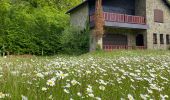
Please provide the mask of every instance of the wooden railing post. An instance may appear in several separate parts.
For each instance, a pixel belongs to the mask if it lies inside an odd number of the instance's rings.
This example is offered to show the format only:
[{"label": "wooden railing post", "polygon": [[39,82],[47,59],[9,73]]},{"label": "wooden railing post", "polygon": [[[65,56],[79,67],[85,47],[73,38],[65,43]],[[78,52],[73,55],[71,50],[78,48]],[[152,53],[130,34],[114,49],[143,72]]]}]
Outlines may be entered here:
[{"label": "wooden railing post", "polygon": [[135,49],[133,48],[144,50],[147,48],[144,46],[134,46],[136,47],[125,45],[103,45],[103,49],[106,51],[113,51],[115,49]]}]

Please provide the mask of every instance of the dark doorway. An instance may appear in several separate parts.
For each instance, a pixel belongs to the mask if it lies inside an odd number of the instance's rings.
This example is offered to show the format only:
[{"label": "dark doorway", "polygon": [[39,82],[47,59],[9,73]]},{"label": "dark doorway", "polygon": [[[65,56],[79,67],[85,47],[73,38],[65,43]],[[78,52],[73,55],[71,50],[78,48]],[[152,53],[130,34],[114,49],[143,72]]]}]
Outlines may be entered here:
[{"label": "dark doorway", "polygon": [[141,34],[140,34],[136,36],[136,46],[144,46],[144,36]]}]

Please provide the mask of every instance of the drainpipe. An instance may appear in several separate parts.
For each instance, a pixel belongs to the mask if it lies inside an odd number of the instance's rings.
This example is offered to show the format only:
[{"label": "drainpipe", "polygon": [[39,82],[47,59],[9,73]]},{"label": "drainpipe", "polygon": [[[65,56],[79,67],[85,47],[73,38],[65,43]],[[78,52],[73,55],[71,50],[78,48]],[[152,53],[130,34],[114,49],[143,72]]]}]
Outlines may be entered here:
[{"label": "drainpipe", "polygon": [[95,4],[95,8],[94,21],[95,25],[93,35],[95,39],[95,43],[96,41],[95,46],[95,50],[98,49],[102,49],[103,47],[103,41],[104,27],[103,28],[104,24],[103,13],[102,0],[96,0]]}]

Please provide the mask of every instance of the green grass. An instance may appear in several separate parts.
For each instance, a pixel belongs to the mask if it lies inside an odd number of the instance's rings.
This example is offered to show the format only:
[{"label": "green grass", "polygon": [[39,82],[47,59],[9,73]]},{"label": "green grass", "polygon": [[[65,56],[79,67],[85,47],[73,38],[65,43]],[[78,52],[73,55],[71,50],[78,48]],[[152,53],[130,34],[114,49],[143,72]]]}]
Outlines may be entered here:
[{"label": "green grass", "polygon": [[[5,94],[9,94],[4,97],[4,100],[22,100],[22,95],[31,100],[46,100],[50,99],[57,100],[70,100],[70,98],[77,100],[83,100],[81,99],[90,100],[96,100],[100,98],[103,100],[120,100],[121,98],[126,100],[128,99],[128,95],[137,100],[142,100],[142,98],[152,99],[157,100],[163,99],[164,96],[168,100],[170,95],[170,88],[169,90],[170,82],[170,51],[144,51],[140,50],[128,51],[120,51],[116,50],[112,52],[95,52],[86,54],[79,56],[75,56],[61,55],[49,57],[23,56],[12,56],[5,58],[0,57],[0,98],[3,98],[4,95]],[[54,86],[49,86],[47,83],[48,79],[55,83]],[[42,89],[44,87],[48,89],[44,91]],[[78,95],[79,92],[82,95]]]}]

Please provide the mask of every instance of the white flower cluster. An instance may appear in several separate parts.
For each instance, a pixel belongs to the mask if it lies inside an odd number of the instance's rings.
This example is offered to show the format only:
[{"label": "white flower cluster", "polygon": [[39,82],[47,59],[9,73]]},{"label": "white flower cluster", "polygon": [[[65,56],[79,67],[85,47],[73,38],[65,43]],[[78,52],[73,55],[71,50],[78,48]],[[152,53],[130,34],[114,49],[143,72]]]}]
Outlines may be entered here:
[{"label": "white flower cluster", "polygon": [[1,92],[0,93],[0,99],[3,99],[7,97],[8,98],[12,97],[9,95],[11,94],[5,94]]},{"label": "white flower cluster", "polygon": [[[110,57],[99,57],[101,56],[94,57],[90,56],[70,57],[58,57],[47,59],[40,60],[34,59],[20,63],[19,61],[6,63],[1,61],[0,64],[6,66],[6,72],[10,73],[5,73],[3,68],[0,67],[0,81],[3,85],[8,84],[9,86],[9,78],[14,79],[15,84],[10,84],[12,86],[6,90],[11,91],[11,87],[20,86],[20,84],[27,87],[22,87],[25,92],[30,91],[33,93],[38,92],[41,97],[40,98],[55,100],[55,99],[68,100],[79,100],[83,99],[90,100],[92,99],[97,100],[108,100],[112,99],[117,100],[135,100],[139,99],[144,100],[169,100],[170,92],[169,85],[170,87],[170,53],[160,56],[151,55],[143,56],[136,56],[136,54],[130,56]],[[8,97],[7,94],[0,92],[0,99]],[[20,94],[23,100],[28,100],[29,95],[25,96]],[[11,94],[11,97],[16,97],[12,93],[8,92]],[[14,66],[18,66],[15,68],[10,66]],[[0,91],[6,91],[5,89]]]}]

